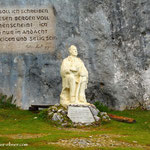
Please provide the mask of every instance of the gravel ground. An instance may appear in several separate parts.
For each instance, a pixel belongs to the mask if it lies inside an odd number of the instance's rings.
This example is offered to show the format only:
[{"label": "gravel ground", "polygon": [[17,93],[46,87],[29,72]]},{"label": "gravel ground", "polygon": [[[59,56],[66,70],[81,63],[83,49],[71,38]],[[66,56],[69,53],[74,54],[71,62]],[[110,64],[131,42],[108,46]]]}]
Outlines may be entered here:
[{"label": "gravel ground", "polygon": [[[56,144],[66,147],[64,146],[69,147],[77,147],[81,148],[92,147],[133,147],[142,148],[147,148],[139,144],[138,143],[137,141],[132,141],[132,143],[129,143],[121,141],[115,140],[115,138],[124,137],[120,135],[114,135],[102,134],[104,135],[93,136],[89,136],[89,138],[78,138],[66,139],[62,139],[57,142],[49,143],[47,144]],[[148,148],[146,149],[150,149],[150,148],[146,147]]]}]

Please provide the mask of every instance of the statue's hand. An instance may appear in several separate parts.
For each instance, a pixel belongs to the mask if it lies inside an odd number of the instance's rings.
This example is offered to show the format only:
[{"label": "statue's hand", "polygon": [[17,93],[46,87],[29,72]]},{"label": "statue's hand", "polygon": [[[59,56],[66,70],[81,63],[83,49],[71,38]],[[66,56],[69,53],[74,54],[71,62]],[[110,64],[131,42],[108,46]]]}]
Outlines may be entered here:
[{"label": "statue's hand", "polygon": [[66,70],[66,74],[70,74],[71,73],[70,70]]},{"label": "statue's hand", "polygon": [[87,81],[87,77],[86,76],[82,76],[81,80],[82,78],[82,82],[86,82]]},{"label": "statue's hand", "polygon": [[83,74],[80,74],[81,77],[87,77]]},{"label": "statue's hand", "polygon": [[83,77],[87,77],[85,73],[81,72],[80,71],[80,76]]},{"label": "statue's hand", "polygon": [[79,68],[78,70],[78,67],[72,66],[70,69],[70,71],[74,72],[78,72]]}]

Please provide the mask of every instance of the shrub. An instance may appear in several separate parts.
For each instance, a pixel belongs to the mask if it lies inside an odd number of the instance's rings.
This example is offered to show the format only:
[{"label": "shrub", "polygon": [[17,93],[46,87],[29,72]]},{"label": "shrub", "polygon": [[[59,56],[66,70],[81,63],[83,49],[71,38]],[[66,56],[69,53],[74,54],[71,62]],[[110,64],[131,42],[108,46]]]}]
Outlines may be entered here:
[{"label": "shrub", "polygon": [[40,118],[45,119],[47,120],[48,118],[48,109],[44,109],[40,111],[39,116]]},{"label": "shrub", "polygon": [[7,98],[7,96],[6,95],[0,94],[0,108],[17,108],[15,104],[12,103],[13,97],[13,96]]},{"label": "shrub", "polygon": [[102,112],[109,112],[110,110],[107,106],[98,101],[97,100],[94,104],[99,111]]}]

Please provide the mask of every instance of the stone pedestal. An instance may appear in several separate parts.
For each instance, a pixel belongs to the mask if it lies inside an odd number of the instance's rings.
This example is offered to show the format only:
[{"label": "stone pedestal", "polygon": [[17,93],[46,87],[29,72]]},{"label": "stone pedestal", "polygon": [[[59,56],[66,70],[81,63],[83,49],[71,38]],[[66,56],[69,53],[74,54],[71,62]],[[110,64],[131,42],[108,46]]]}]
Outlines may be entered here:
[{"label": "stone pedestal", "polygon": [[107,122],[111,120],[110,119],[106,112],[102,112],[100,113],[98,109],[93,105],[92,104],[87,106],[88,105],[78,105],[80,104],[69,105],[67,109],[60,105],[61,104],[56,104],[54,105],[49,107],[47,111],[47,116],[52,122],[57,123],[64,127],[71,127],[84,126],[88,126],[93,125],[91,126],[97,125],[95,126],[100,125],[101,121]]}]

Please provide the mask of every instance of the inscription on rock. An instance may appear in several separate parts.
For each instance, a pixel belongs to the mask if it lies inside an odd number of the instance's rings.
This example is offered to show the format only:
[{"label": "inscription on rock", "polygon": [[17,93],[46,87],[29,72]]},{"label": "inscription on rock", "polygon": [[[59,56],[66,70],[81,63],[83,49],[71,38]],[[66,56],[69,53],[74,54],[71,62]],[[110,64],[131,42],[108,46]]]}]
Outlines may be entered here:
[{"label": "inscription on rock", "polygon": [[90,107],[82,107],[78,106],[80,107],[76,106],[78,107],[74,106],[68,106],[68,117],[73,121],[71,122],[80,123],[90,123],[95,122],[95,120],[92,113],[91,112],[89,108]]},{"label": "inscription on rock", "polygon": [[15,7],[11,8],[6,8],[0,9],[0,43],[1,47],[0,48],[0,52],[21,52],[19,53],[26,52],[53,52],[55,47],[55,42],[56,38],[55,33],[55,23],[56,23],[54,14],[53,9],[49,4],[47,7],[43,7],[35,8],[34,7],[24,8]]}]

